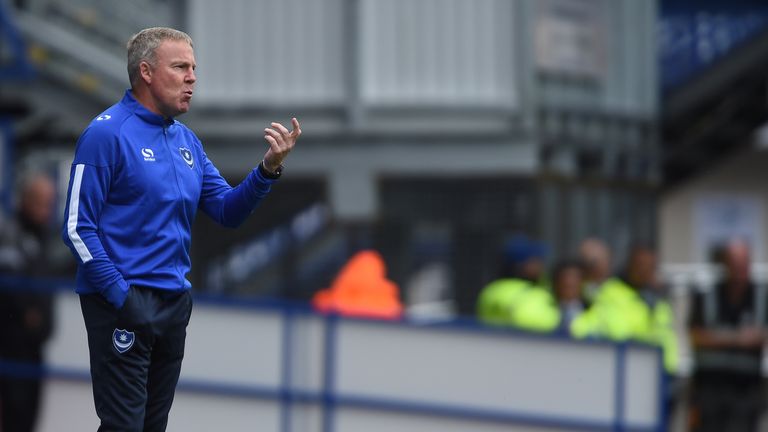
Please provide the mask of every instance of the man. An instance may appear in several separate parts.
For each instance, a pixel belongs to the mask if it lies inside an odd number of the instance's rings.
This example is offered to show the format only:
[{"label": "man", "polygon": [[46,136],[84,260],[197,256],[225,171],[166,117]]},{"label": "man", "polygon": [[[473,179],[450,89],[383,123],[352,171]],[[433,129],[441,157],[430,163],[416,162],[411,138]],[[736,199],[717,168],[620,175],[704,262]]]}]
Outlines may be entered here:
[{"label": "man", "polygon": [[761,306],[758,291],[750,278],[750,254],[748,245],[740,241],[732,241],[724,247],[722,259],[726,278],[711,291],[697,295],[694,300],[690,326],[691,339],[695,354],[695,369],[693,377],[695,431],[716,431],[720,432],[741,431],[756,431],[762,406],[761,363],[765,341],[766,311],[767,306],[764,296]]},{"label": "man", "polygon": [[80,136],[72,166],[63,236],[79,263],[77,286],[88,336],[95,405],[101,424],[99,431],[164,431],[182,363],[186,330],[191,310],[190,284],[185,278],[190,269],[190,229],[198,208],[224,226],[235,227],[245,220],[281,174],[283,161],[301,134],[298,121],[294,118],[292,132],[276,122],[264,131],[269,148],[260,164],[235,188],[228,185],[208,158],[195,134],[173,118],[189,110],[196,80],[192,41],[185,33],[167,28],[148,28],[131,37],[127,45],[130,86],[121,101],[100,114]]},{"label": "man", "polygon": [[608,247],[603,241],[596,238],[587,238],[579,245],[579,257],[584,266],[584,285],[582,295],[586,302],[590,305],[594,301],[601,287],[612,276],[611,261],[611,255]]},{"label": "man", "polygon": [[[0,231],[0,271],[4,276],[45,277],[51,263],[49,257],[50,224],[56,197],[54,184],[48,176],[34,173],[22,181],[20,205],[15,218],[2,224]],[[52,333],[52,307],[50,294],[38,291],[25,286],[8,286],[2,285],[0,292],[0,360],[30,366],[41,365],[43,361],[43,346]],[[30,432],[34,430],[40,404],[41,380],[37,377],[14,376],[15,370],[7,369],[0,377],[0,430],[4,432]]]},{"label": "man", "polygon": [[634,248],[630,257],[631,271],[637,274],[633,277],[635,289],[638,289],[648,309],[649,321],[648,334],[643,338],[647,342],[657,345],[662,349],[664,365],[668,374],[673,375],[677,372],[679,360],[677,334],[675,328],[675,319],[673,309],[667,298],[663,285],[657,281],[657,259],[656,252],[650,247],[641,245]]},{"label": "man", "polygon": [[572,322],[571,331],[575,337],[594,337],[618,341],[635,340],[644,340],[648,337],[650,326],[650,314],[646,305],[640,294],[640,290],[653,280],[653,268],[649,266],[645,255],[636,249],[630,253],[625,274],[621,277],[611,277],[604,281],[596,293],[592,304],[587,311],[583,313]]},{"label": "man", "polygon": [[[572,322],[571,331],[575,337],[594,337],[617,341],[638,341],[656,345],[661,348],[664,367],[668,374],[673,374],[677,371],[678,361],[678,344],[674,324],[674,318],[671,306],[661,293],[657,278],[657,260],[655,251],[647,245],[639,244],[631,249],[624,273],[618,277],[608,278],[599,289],[590,308]],[[669,413],[674,401],[674,386],[669,386],[665,395],[665,412]],[[669,420],[665,417],[664,424]]]}]

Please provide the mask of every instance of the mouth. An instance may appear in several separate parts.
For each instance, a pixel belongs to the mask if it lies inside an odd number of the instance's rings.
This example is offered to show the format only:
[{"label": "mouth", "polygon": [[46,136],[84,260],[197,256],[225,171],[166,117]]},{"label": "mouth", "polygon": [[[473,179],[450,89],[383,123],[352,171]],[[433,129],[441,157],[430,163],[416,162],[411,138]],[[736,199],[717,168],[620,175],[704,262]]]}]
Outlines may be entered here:
[{"label": "mouth", "polygon": [[184,91],[182,94],[182,98],[185,100],[191,100],[193,93],[193,91],[189,90],[188,91]]}]

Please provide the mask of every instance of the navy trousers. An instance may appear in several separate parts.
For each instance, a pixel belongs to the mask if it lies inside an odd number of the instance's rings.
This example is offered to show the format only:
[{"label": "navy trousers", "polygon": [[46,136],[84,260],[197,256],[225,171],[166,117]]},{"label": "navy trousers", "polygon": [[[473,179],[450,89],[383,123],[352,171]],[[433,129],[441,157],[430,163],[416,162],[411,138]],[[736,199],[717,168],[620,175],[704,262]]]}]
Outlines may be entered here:
[{"label": "navy trousers", "polygon": [[91,372],[96,412],[101,422],[98,432],[158,432],[165,431],[183,359],[187,326],[191,315],[192,303],[190,292],[170,292],[149,288],[132,286],[123,307],[118,310],[98,294],[80,295],[82,311],[88,336]]}]

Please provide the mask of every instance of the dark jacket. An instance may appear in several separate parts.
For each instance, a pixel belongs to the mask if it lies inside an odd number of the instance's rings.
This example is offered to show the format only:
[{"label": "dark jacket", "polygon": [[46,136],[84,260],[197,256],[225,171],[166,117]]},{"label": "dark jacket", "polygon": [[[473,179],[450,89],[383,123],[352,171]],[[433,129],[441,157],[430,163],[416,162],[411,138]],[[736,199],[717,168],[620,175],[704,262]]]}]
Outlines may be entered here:
[{"label": "dark jacket", "polygon": [[40,359],[42,344],[51,336],[53,319],[51,293],[45,292],[38,286],[12,280],[18,277],[40,277],[48,275],[50,270],[48,255],[48,241],[45,228],[35,226],[20,215],[15,218],[2,224],[0,228],[0,292],[0,357],[19,360],[31,360]]}]

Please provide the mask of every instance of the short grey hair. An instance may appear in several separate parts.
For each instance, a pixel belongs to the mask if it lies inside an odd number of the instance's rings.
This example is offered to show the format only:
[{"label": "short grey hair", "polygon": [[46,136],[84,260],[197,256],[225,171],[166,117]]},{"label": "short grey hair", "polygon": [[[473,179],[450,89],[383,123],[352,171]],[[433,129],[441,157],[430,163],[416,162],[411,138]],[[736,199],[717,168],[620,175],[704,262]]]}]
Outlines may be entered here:
[{"label": "short grey hair", "polygon": [[156,50],[164,40],[185,41],[193,46],[192,40],[188,34],[178,30],[166,27],[153,27],[142,30],[130,38],[127,44],[127,69],[130,83],[132,87],[140,79],[140,62],[145,61],[154,66],[156,59]]}]

